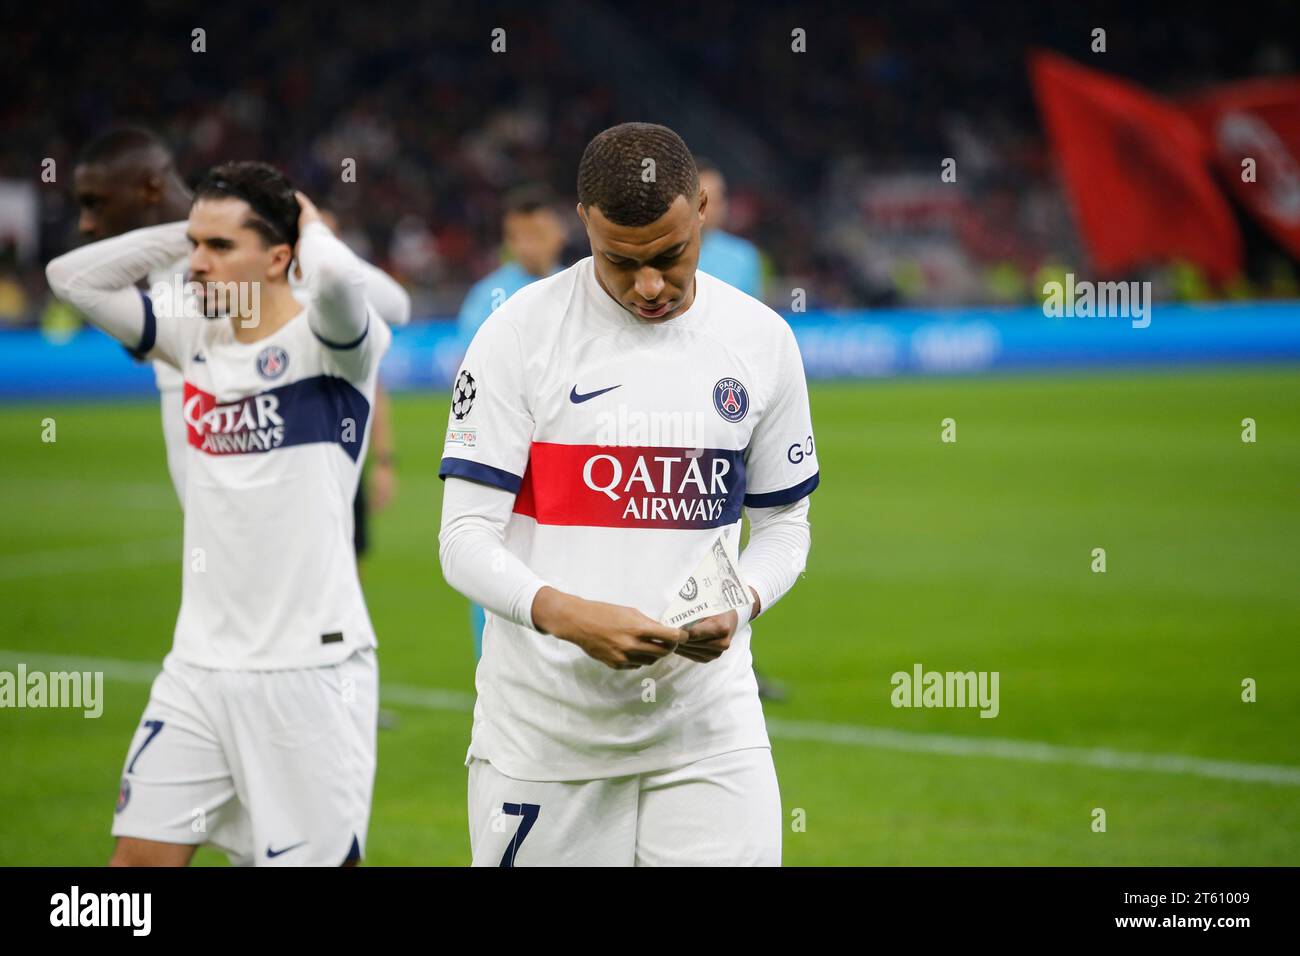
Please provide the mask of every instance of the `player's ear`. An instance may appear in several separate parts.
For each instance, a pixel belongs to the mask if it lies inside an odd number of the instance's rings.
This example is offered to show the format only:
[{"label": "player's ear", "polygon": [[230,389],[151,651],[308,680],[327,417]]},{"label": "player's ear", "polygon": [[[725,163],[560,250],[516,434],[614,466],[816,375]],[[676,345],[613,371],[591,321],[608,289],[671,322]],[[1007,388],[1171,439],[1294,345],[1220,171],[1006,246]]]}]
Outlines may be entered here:
[{"label": "player's ear", "polygon": [[701,184],[700,189],[697,213],[698,213],[699,221],[703,224],[705,217],[705,212],[707,207],[708,197],[707,189]]},{"label": "player's ear", "polygon": [[162,177],[153,172],[142,178],[139,189],[142,200],[147,204],[152,205],[161,201],[164,189]]},{"label": "player's ear", "polygon": [[267,270],[267,278],[272,280],[287,279],[288,275],[287,271],[292,259],[293,247],[286,243],[280,243],[270,248],[271,257]]},{"label": "player's ear", "polygon": [[582,203],[580,201],[576,206],[577,214],[584,227],[588,227],[588,222],[587,215]]}]

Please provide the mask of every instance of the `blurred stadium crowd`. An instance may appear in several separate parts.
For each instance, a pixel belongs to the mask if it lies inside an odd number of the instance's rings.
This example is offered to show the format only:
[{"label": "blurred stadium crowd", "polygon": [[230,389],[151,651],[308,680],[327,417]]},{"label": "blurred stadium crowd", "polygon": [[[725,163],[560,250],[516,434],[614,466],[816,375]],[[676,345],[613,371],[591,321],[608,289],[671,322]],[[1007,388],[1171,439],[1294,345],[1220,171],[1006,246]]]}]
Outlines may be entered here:
[{"label": "blurred stadium crowd", "polygon": [[[1093,27],[1106,28],[1109,50],[1093,62],[1170,97],[1215,81],[1294,72],[1298,14],[1293,2],[1264,3],[1252,12],[1215,3],[1193,18],[1185,7],[1144,10],[1120,2],[1090,6],[1004,5],[980,13],[931,0],[836,6],[756,2],[737,7],[692,3],[635,7],[569,0],[527,8],[502,3],[214,4],[193,8],[151,0],[126,23],[109,5],[77,11],[77,30],[60,29],[69,13],[55,5],[38,6],[6,28],[5,97],[0,107],[0,325],[35,324],[49,305],[41,264],[78,241],[70,175],[80,146],[114,122],[147,124],[174,146],[181,173],[191,179],[211,164],[238,157],[274,161],[340,220],[344,239],[411,289],[416,316],[454,315],[470,284],[499,264],[501,196],[519,182],[544,183],[570,203],[578,157],[593,132],[631,118],[667,123],[727,173],[730,192],[728,230],[754,242],[763,253],[768,302],[788,308],[791,288],[805,288],[809,307],[1027,303],[1035,300],[1044,275],[1088,267],[1044,142],[1024,64],[1029,48],[1043,46],[1085,59]],[[1257,230],[1245,224],[1248,276],[1237,288],[1212,290],[1189,267],[1173,264],[1151,274],[1158,298],[1297,296],[1296,265]],[[585,253],[575,216],[567,261]],[[957,182],[940,182],[940,163],[955,158]],[[339,178],[344,159],[356,160],[356,183]],[[794,29],[806,30],[807,53],[792,51]],[[44,159],[55,160],[56,182],[40,181]],[[505,51],[492,52],[492,30],[504,29]],[[191,51],[195,28],[204,30],[205,53]]]}]

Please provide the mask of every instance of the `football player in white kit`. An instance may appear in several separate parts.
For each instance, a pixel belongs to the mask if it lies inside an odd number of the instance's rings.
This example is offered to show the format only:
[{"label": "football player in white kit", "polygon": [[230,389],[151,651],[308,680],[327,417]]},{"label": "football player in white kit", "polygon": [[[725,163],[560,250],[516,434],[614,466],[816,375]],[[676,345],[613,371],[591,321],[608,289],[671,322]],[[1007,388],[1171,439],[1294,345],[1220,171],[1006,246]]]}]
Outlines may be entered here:
[{"label": "football player in white kit", "polygon": [[[81,152],[74,168],[74,192],[79,208],[78,231],[90,241],[100,241],[138,228],[186,219],[193,199],[175,166],[174,158],[165,143],[153,132],[139,127],[119,127],[100,135]],[[151,362],[160,399],[161,420],[169,474],[182,507],[188,440],[182,412],[182,373],[162,359]],[[365,262],[367,299],[389,327],[408,324],[410,316],[410,297],[399,283],[381,270]],[[176,279],[184,280],[188,269],[188,254],[150,273],[142,284],[147,295],[155,288],[167,289],[170,296],[179,290]],[[299,268],[290,272],[290,282],[296,296],[305,303],[306,290]],[[376,404],[376,429],[382,421],[381,402]],[[321,212],[329,225],[329,214]]]},{"label": "football player in white kit", "polygon": [[[143,228],[75,250],[50,262],[46,275],[55,293],[140,356],[167,362],[183,374],[187,444],[182,600],[173,642],[126,757],[114,826],[116,865],[184,865],[203,842],[228,851],[237,862],[265,865],[337,865],[359,861],[364,851],[374,776],[378,681],[374,635],[360,587],[352,545],[352,501],[369,436],[378,367],[392,334],[365,297],[365,266],[323,224],[315,207],[272,167],[259,162],[214,167],[197,187],[188,221]],[[192,280],[201,285],[204,307],[226,316],[210,322],[155,312],[153,299],[136,288],[141,278],[186,254]],[[307,305],[296,300],[287,278],[296,254],[309,285]]]},{"label": "football player in white kit", "polygon": [[[805,376],[793,332],[782,318],[757,300],[696,269],[705,203],[693,156],[673,130],[635,122],[607,129],[588,144],[578,173],[579,216],[587,229],[593,256],[518,291],[486,321],[472,342],[457,377],[440,471],[445,480],[439,557],[448,583],[488,610],[467,768],[471,850],[474,865],[779,865],[782,821],[779,791],[750,656],[750,621],[788,592],[803,567],[810,544],[808,497],[819,481]],[[743,508],[752,531],[738,564],[753,603],[679,629],[658,621],[695,569],[721,535],[738,542]]]}]

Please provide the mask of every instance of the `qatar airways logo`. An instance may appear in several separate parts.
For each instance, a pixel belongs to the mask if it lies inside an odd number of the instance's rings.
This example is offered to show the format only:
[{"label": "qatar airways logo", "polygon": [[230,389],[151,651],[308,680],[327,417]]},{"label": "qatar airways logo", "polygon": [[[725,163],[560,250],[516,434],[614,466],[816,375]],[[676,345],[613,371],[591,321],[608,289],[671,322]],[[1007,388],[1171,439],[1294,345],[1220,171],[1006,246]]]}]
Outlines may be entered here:
[{"label": "qatar airways logo", "polygon": [[533,441],[513,511],[535,519],[539,524],[618,528],[707,529],[725,526],[740,520],[746,484],[744,449],[646,446],[607,446]]},{"label": "qatar airways logo", "polygon": [[611,502],[623,502],[622,519],[630,519],[693,522],[712,522],[721,518],[729,496],[727,477],[731,470],[731,462],[725,457],[713,457],[702,467],[702,452],[689,452],[679,455],[637,455],[629,470],[620,459],[610,454],[598,454],[587,458],[581,476],[587,488],[605,495]]},{"label": "qatar airways logo", "polygon": [[267,451],[284,443],[284,419],[279,413],[279,397],[274,394],[258,394],[230,403],[217,403],[214,396],[186,384],[183,410],[190,444],[208,454],[233,454]]}]

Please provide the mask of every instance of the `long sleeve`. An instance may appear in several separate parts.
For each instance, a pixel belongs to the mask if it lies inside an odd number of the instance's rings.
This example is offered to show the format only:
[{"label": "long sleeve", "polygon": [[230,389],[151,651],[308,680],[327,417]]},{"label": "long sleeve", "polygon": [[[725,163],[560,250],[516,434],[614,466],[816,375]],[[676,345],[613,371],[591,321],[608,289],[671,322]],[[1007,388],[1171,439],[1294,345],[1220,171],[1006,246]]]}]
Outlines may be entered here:
[{"label": "long sleeve", "polygon": [[536,593],[547,584],[522,561],[504,547],[505,529],[514,505],[515,493],[494,486],[456,477],[448,477],[444,484],[442,522],[439,537],[439,555],[444,577],[455,590],[501,617],[534,630],[531,610]]},{"label": "long sleeve", "polygon": [[311,306],[309,321],[316,336],[333,349],[350,349],[366,336],[368,325],[367,292],[367,275],[363,262],[321,222],[313,222],[302,231],[299,244],[299,255],[303,273],[308,284]]},{"label": "long sleeve", "polygon": [[188,249],[186,236],[187,222],[181,221],[141,229],[80,247],[51,261],[46,268],[47,280],[56,296],[79,310],[94,324],[142,357],[156,347],[161,357],[174,364],[178,363],[177,349],[173,345],[174,325],[183,319],[180,315],[155,315],[151,300],[135,286],[151,271],[171,264],[185,255]]},{"label": "long sleeve", "polygon": [[745,509],[750,521],[750,535],[748,545],[740,556],[740,571],[744,580],[757,590],[761,604],[760,614],[764,613],[791,589],[805,566],[811,543],[811,530],[808,516],[810,504],[806,496],[790,504],[777,507]]},{"label": "long sleeve", "polygon": [[382,270],[370,263],[362,261],[365,277],[365,293],[367,300],[382,320],[390,326],[402,326],[409,323],[411,315],[411,301],[409,293],[397,281]]}]

